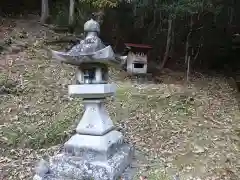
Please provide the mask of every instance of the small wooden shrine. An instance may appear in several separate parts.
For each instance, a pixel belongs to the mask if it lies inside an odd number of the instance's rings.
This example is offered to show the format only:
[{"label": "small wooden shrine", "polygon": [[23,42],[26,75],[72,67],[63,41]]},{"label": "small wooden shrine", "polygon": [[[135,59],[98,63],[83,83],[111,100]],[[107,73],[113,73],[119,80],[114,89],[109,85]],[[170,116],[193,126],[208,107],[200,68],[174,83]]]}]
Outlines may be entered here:
[{"label": "small wooden shrine", "polygon": [[151,46],[142,44],[139,44],[125,43],[125,45],[128,50],[126,62],[126,71],[130,74],[136,75],[139,74],[146,74],[147,72],[148,53],[152,48]]}]

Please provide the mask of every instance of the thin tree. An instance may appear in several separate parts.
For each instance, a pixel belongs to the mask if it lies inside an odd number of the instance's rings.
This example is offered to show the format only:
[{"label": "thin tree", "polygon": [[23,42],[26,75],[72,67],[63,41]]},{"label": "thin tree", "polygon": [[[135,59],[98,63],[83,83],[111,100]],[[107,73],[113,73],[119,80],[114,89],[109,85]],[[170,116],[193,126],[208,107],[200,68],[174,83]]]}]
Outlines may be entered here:
[{"label": "thin tree", "polygon": [[41,3],[41,20],[40,18],[41,23],[45,24],[45,22],[46,24],[49,17],[49,4],[48,0],[42,0]]},{"label": "thin tree", "polygon": [[75,0],[70,0],[69,3],[70,3],[69,6],[69,26],[72,27],[74,23],[74,16],[75,4]]}]

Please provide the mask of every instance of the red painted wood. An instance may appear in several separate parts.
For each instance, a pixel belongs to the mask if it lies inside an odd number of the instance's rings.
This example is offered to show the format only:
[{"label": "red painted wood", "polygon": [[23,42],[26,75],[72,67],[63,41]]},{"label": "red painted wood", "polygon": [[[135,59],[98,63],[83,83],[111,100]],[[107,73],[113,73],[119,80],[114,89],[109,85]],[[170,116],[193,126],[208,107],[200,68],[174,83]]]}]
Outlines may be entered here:
[{"label": "red painted wood", "polygon": [[125,47],[126,46],[138,48],[148,49],[152,49],[153,48],[149,45],[140,44],[126,43],[125,43]]}]

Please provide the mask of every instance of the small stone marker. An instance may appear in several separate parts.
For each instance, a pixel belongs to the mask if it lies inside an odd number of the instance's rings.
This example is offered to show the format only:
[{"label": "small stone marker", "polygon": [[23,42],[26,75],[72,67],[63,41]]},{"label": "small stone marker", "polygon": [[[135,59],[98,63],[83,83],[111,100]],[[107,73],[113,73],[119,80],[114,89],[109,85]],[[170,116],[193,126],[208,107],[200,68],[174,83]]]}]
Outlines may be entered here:
[{"label": "small stone marker", "polygon": [[116,58],[111,46],[106,47],[98,36],[100,32],[100,28],[98,23],[91,19],[84,24],[84,31],[87,33],[86,38],[67,52],[51,51],[54,58],[63,62],[77,67],[76,76],[77,81],[75,85],[69,85],[68,91],[70,96],[83,98],[85,106],[85,111],[80,122],[77,127],[76,131],[77,133],[68,140],[64,145],[64,151],[56,156],[50,157],[49,162],[40,163],[42,167],[38,167],[34,180],[84,180],[89,179],[100,180],[115,180],[124,174],[124,179],[131,179],[126,176],[126,170],[129,168],[133,158],[134,152],[133,146],[124,143],[122,133],[116,130],[110,117],[103,103],[106,97],[113,96],[115,92],[116,88],[113,84],[108,84],[108,66],[113,64],[118,65],[122,64]]}]

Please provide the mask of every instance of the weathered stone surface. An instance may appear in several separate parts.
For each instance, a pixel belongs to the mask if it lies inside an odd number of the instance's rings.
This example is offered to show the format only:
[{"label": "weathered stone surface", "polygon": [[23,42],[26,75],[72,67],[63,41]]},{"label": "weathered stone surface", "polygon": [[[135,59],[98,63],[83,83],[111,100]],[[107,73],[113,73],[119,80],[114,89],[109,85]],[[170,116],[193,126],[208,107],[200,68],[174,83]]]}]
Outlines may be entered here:
[{"label": "weathered stone surface", "polygon": [[78,97],[91,99],[105,98],[114,95],[116,90],[116,86],[112,84],[83,84],[79,85],[69,85],[68,90],[70,96],[73,97]]},{"label": "weathered stone surface", "polygon": [[99,99],[101,100],[99,100],[85,100],[84,103],[85,107],[85,111],[80,122],[79,123],[76,130],[79,134],[97,135],[99,136],[104,135],[115,128],[114,127],[112,120],[109,116],[108,112],[107,112],[103,103],[104,100]]},{"label": "weathered stone surface", "polygon": [[50,169],[49,164],[46,160],[43,159],[41,160],[40,161],[37,165],[35,169],[37,175],[42,176],[43,176],[48,173]]},{"label": "weathered stone surface", "polygon": [[89,179],[100,180],[115,180],[122,175],[126,168],[128,168],[130,164],[134,154],[134,150],[131,146],[124,144],[118,150],[115,154],[106,161],[94,161],[96,160],[90,161],[86,160],[81,157],[74,156],[70,156],[66,154],[59,154],[51,158],[50,159],[50,173],[46,174],[41,180],[69,179],[76,180],[85,180]]},{"label": "weathered stone surface", "polygon": [[135,175],[136,175],[136,173],[138,169],[136,168],[131,167],[131,164],[129,167],[125,169],[126,170],[122,173],[121,178],[121,180],[133,180]]},{"label": "weathered stone surface", "polygon": [[122,133],[121,133],[117,131],[112,131],[102,136],[84,135],[77,134],[73,136],[65,143],[64,148],[65,152],[71,155],[76,156],[82,157],[87,160],[106,160],[111,156],[117,151],[118,147],[122,145],[123,139]]}]

